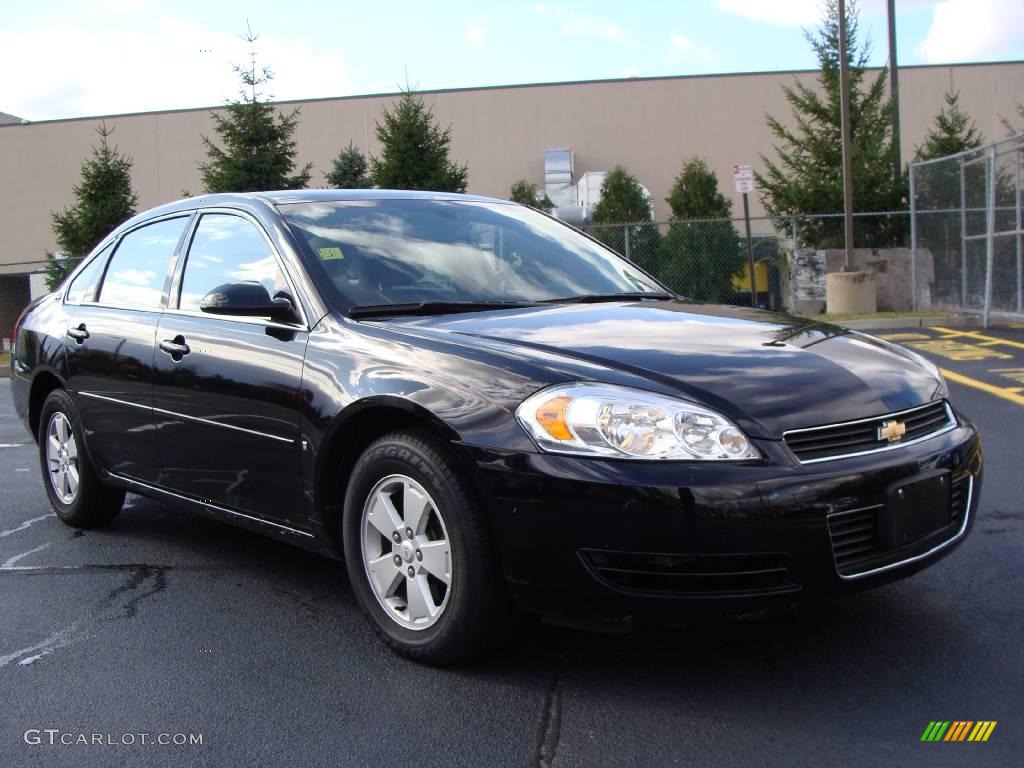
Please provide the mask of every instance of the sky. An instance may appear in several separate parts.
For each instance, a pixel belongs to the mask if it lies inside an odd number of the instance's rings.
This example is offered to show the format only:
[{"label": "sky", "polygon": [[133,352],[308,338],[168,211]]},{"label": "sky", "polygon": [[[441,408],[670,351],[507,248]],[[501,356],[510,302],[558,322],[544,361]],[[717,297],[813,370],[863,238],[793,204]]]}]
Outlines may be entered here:
[{"label": "sky", "polygon": [[[391,92],[406,84],[421,90],[561,81],[815,68],[816,62],[803,34],[821,21],[820,0],[674,0],[588,1],[435,0],[431,2],[346,0],[244,0],[100,0],[8,2],[0,15],[0,110],[31,120],[39,120],[219,105],[238,93],[238,81],[231,64],[247,61],[247,45],[240,38],[248,23],[258,35],[259,60],[276,72],[267,95],[285,100]],[[1024,59],[1024,0],[897,0],[898,62],[903,65]],[[887,59],[886,0],[860,0],[860,33],[871,41],[871,64],[884,65]]]}]

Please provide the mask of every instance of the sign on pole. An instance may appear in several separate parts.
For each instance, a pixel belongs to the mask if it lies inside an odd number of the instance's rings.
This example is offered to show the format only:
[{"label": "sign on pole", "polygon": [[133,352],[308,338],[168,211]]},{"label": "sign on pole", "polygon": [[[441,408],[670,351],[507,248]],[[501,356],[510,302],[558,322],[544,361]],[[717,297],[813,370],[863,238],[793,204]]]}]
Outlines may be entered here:
[{"label": "sign on pole", "polygon": [[754,309],[759,307],[755,268],[755,263],[752,246],[748,196],[754,189],[754,182],[752,166],[748,164],[733,164],[732,169],[736,192],[743,195],[743,203],[748,261],[748,268],[750,273],[751,305]]},{"label": "sign on pole", "polygon": [[750,193],[754,191],[754,182],[752,166],[748,164],[733,164],[732,169],[736,192],[742,194]]}]

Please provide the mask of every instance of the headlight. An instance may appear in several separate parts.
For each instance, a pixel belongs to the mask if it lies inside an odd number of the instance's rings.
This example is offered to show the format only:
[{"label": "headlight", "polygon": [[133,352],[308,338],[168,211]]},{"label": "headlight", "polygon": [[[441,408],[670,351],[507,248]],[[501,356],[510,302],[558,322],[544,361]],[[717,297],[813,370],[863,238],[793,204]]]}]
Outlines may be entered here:
[{"label": "headlight", "polygon": [[594,455],[637,459],[730,460],[759,458],[759,454],[739,428],[726,418],[701,406],[649,392],[611,385],[591,384],[570,384],[556,386],[534,394],[521,404],[516,412],[518,418],[543,450],[560,453]]}]

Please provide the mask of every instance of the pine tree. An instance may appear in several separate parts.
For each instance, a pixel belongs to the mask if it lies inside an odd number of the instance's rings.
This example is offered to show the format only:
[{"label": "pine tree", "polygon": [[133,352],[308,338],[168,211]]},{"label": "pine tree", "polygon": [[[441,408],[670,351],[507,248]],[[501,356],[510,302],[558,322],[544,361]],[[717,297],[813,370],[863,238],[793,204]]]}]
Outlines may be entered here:
[{"label": "pine tree", "polygon": [[[1003,116],[1000,120],[1007,131],[1009,136],[1013,136],[1024,132],[1024,124],[1019,128],[1014,126],[1011,120]],[[1018,103],[1017,106],[1017,115],[1024,121],[1024,104]]]},{"label": "pine tree", "polygon": [[927,134],[924,143],[915,149],[915,159],[919,161],[942,157],[982,146],[984,140],[970,116],[959,108],[959,91],[947,92],[944,97],[946,106],[941,109],[935,120],[935,125]]},{"label": "pine tree", "polygon": [[[932,253],[937,285],[959,285],[962,272],[962,248],[961,229],[964,224],[959,208],[965,203],[970,211],[965,213],[970,231],[984,230],[987,193],[987,173],[985,165],[976,163],[962,167],[955,161],[926,164],[915,168],[916,225],[918,248]],[[937,159],[982,146],[985,141],[969,116],[959,108],[958,93],[946,92],[945,107],[941,108],[923,144],[915,149],[915,160],[920,161]],[[1000,189],[1005,188],[1005,181],[1001,179]]]},{"label": "pine tree", "polygon": [[432,108],[426,106],[422,97],[406,89],[391,110],[384,109],[382,121],[376,124],[376,135],[381,145],[380,157],[372,156],[370,162],[374,181],[380,188],[464,192],[468,181],[468,167],[450,161],[451,126],[443,130],[436,124]]},{"label": "pine tree", "polygon": [[656,274],[658,265],[658,249],[660,238],[656,225],[647,223],[652,221],[651,203],[637,179],[623,166],[617,164],[607,174],[602,184],[600,200],[594,208],[591,219],[593,226],[591,234],[617,252],[629,258],[640,267]]},{"label": "pine tree", "polygon": [[[788,229],[792,217],[843,212],[842,151],[839,62],[839,18],[837,0],[826,0],[824,21],[818,33],[805,33],[820,63],[819,90],[799,82],[782,90],[793,111],[795,126],[792,130],[770,115],[766,121],[776,140],[777,162],[761,156],[767,170],[756,175],[764,206],[780,229]],[[849,62],[850,110],[854,211],[887,211],[904,209],[906,198],[906,178],[894,178],[891,127],[891,102],[886,96],[886,69],[867,81],[868,45],[858,46],[857,8],[852,2],[847,7],[848,46],[844,54]],[[902,218],[873,217],[856,220],[856,245],[868,247],[898,244],[903,239],[906,227]],[[800,219],[801,241],[814,248],[841,247],[843,243],[843,219]]]},{"label": "pine tree", "polygon": [[545,192],[538,191],[538,186],[524,179],[520,179],[512,184],[510,191],[509,200],[513,202],[528,206],[540,210],[549,210],[554,207],[552,202]]},{"label": "pine tree", "polygon": [[717,174],[699,157],[687,159],[666,200],[672,211],[670,229],[662,241],[658,276],[677,292],[695,300],[717,302],[731,301],[734,291],[731,278],[745,267],[739,237],[731,220],[731,202],[720,193]]},{"label": "pine tree", "polygon": [[112,230],[135,214],[137,195],[132,189],[131,178],[132,159],[119,153],[116,146],[111,147],[108,140],[113,132],[104,123],[96,130],[100,137],[99,145],[93,147],[91,158],[82,163],[81,181],[73,187],[74,204],[59,212],[51,212],[52,225],[59,250],[65,257],[59,260],[49,253],[46,274],[46,282],[50,290],[56,289],[68,272]]},{"label": "pine tree", "polygon": [[332,170],[325,177],[330,187],[340,189],[363,189],[372,186],[372,180],[367,176],[368,162],[361,150],[350,141],[347,147],[341,151],[332,164]]},{"label": "pine tree", "polygon": [[304,188],[310,180],[311,164],[307,164],[294,175],[296,143],[292,137],[298,124],[299,109],[286,114],[277,112],[269,102],[261,100],[260,88],[274,78],[273,72],[267,67],[257,68],[254,44],[258,38],[249,28],[243,37],[250,45],[250,66],[234,65],[233,69],[241,80],[239,98],[225,106],[223,116],[211,111],[215,129],[224,147],[219,147],[204,134],[202,138],[209,160],[198,167],[207,192],[241,192]]}]

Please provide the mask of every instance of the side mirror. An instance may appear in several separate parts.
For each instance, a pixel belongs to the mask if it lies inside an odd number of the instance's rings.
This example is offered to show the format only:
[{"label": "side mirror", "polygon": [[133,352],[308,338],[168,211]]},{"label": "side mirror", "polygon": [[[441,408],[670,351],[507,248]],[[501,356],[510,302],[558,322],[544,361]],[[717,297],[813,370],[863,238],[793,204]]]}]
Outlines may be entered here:
[{"label": "side mirror", "polygon": [[294,321],[295,315],[292,304],[286,297],[271,298],[265,286],[261,282],[247,281],[220,285],[206,294],[200,304],[201,311],[215,315],[269,317],[273,320],[283,322]]}]

